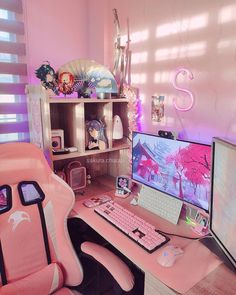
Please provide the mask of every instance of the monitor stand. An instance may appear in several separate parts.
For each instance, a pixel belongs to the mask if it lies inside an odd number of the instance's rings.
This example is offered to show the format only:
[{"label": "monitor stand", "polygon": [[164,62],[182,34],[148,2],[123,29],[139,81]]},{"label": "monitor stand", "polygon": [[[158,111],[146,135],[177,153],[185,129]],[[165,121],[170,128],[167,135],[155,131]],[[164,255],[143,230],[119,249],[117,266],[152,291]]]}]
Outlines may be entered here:
[{"label": "monitor stand", "polygon": [[213,237],[211,238],[205,238],[198,240],[212,252],[222,260],[223,262],[230,270],[235,272],[236,274],[236,269],[234,268],[232,264],[219,245],[215,240]]},{"label": "monitor stand", "polygon": [[172,197],[166,194],[151,188],[145,185],[142,185],[142,187],[140,191],[138,201],[138,205],[167,220],[174,224],[177,224],[178,222],[182,207],[183,203],[184,202],[180,200]]}]

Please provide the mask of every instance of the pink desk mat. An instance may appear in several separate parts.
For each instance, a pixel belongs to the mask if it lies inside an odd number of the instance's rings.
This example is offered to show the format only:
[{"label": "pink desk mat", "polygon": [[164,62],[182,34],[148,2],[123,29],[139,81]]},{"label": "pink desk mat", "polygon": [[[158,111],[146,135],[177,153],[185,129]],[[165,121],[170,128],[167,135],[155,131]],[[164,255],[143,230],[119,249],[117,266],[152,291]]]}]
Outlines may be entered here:
[{"label": "pink desk mat", "polygon": [[[150,254],[143,249],[121,232],[95,213],[92,208],[86,208],[79,199],[75,205],[72,214],[73,217],[78,217],[82,219],[99,233],[115,247],[144,271],[151,274],[163,283],[177,292],[184,294],[220,265],[221,261],[209,250],[198,241],[189,240],[177,237],[170,236],[171,239],[168,244],[178,246],[182,248],[185,253],[177,259],[172,267],[168,268],[162,266],[157,263],[157,257],[162,248],[161,248]],[[118,200],[122,205],[141,217],[155,225],[157,229],[172,233],[183,234],[189,236],[194,235],[187,225],[182,221],[177,226],[170,223],[142,208],[130,206],[127,200]]]}]

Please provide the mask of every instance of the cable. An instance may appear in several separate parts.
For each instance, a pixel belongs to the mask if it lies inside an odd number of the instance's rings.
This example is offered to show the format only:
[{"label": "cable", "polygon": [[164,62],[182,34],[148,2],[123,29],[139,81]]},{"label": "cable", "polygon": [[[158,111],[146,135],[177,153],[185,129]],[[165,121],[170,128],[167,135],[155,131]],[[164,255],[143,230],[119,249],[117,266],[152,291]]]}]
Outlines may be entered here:
[{"label": "cable", "polygon": [[169,236],[174,236],[187,239],[194,240],[200,240],[206,238],[213,238],[213,237],[209,235],[203,236],[205,237],[196,238],[184,236],[171,233],[163,232],[165,231],[158,230],[158,232],[160,232],[162,234],[171,235]]}]

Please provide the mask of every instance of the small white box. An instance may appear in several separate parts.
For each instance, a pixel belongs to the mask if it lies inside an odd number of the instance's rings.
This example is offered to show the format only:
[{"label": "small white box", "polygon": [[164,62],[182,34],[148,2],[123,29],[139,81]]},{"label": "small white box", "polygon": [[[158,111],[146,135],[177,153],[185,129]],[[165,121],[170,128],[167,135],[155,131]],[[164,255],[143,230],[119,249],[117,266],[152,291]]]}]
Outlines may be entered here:
[{"label": "small white box", "polygon": [[51,131],[52,141],[52,147],[55,151],[56,150],[64,149],[64,130],[60,129],[54,129]]}]

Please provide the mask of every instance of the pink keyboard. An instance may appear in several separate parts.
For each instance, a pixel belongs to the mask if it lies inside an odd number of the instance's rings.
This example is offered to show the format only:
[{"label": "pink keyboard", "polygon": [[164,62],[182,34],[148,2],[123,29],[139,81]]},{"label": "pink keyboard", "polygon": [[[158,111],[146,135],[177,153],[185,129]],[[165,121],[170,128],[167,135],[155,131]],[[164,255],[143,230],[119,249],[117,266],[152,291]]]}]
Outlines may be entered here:
[{"label": "pink keyboard", "polygon": [[99,206],[94,209],[94,211],[121,231],[134,241],[140,246],[150,253],[154,252],[157,249],[168,242],[170,239],[166,236],[160,233],[156,230],[154,226],[134,214],[117,203],[110,201],[106,203]]}]

